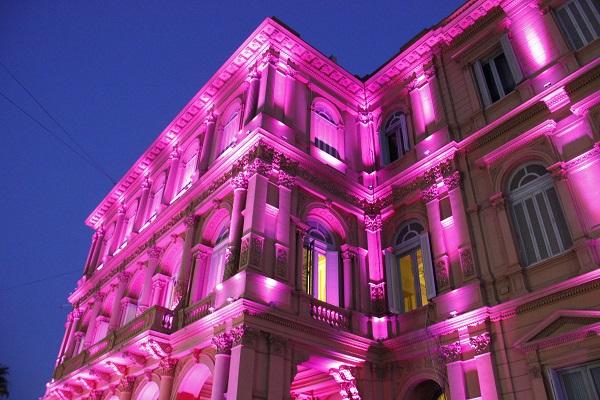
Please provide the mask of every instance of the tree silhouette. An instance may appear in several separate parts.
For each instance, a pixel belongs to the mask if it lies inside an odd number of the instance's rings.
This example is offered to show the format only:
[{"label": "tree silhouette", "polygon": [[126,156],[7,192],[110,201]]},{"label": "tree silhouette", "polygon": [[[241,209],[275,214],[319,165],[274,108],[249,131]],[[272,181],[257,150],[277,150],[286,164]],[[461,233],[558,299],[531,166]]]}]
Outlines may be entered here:
[{"label": "tree silhouette", "polygon": [[0,398],[8,398],[9,393],[8,390],[8,381],[7,377],[9,368],[7,366],[1,365],[0,365]]}]

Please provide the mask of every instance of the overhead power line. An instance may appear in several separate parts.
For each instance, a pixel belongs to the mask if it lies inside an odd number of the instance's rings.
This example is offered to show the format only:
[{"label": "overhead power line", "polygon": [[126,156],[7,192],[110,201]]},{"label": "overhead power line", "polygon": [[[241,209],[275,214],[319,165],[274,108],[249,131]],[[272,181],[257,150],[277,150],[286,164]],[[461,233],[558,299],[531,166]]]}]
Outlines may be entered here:
[{"label": "overhead power line", "polygon": [[0,65],[7,73],[28,95],[37,105],[56,125],[70,140],[76,149],[70,144],[57,135],[35,118],[31,114],[27,112],[4,94],[0,93],[5,99],[49,133],[81,158],[88,164],[110,180],[111,184],[116,184],[116,180],[104,169],[102,167],[69,132],[48,110],[35,96],[11,71],[1,60]]},{"label": "overhead power line", "polygon": [[35,284],[40,283],[54,279],[64,276],[73,274],[80,271],[79,269],[72,270],[57,274],[25,282],[12,286],[4,288],[0,288],[0,292],[8,291],[11,290]]}]

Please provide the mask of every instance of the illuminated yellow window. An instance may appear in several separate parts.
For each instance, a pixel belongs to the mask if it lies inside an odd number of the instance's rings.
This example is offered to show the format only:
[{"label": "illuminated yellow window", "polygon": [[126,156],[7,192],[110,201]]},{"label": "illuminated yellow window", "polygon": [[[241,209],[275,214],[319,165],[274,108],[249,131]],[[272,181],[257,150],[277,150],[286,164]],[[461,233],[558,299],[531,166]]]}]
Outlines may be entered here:
[{"label": "illuminated yellow window", "polygon": [[326,293],[327,281],[326,283],[327,269],[326,270],[327,265],[326,256],[320,252],[317,257],[318,281],[318,288],[317,299],[323,301],[327,301]]},{"label": "illuminated yellow window", "polygon": [[302,281],[304,291],[309,295],[313,295],[313,250],[308,247],[303,247],[303,260]]},{"label": "illuminated yellow window", "polygon": [[417,308],[417,299],[414,278],[412,260],[412,254],[408,254],[400,257],[399,262],[401,285],[403,306],[405,311],[410,311]]},{"label": "illuminated yellow window", "polygon": [[423,261],[422,252],[421,248],[418,248],[416,252],[416,259],[420,293],[421,301],[421,306],[428,304],[427,293],[426,281]]}]

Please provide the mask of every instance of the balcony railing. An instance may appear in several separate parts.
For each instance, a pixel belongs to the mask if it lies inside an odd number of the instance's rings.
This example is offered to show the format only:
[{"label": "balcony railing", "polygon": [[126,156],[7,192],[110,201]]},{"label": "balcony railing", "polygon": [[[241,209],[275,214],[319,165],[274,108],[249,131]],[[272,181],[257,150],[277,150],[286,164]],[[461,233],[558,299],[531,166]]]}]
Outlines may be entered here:
[{"label": "balcony railing", "polygon": [[214,295],[211,294],[207,297],[196,303],[182,310],[183,315],[181,319],[183,326],[186,326],[200,319],[209,314],[213,311],[214,301]]},{"label": "balcony railing", "polygon": [[150,330],[163,333],[170,333],[173,328],[173,312],[162,307],[155,306],[147,310],[142,314],[125,325],[110,333],[103,339],[92,345],[77,355],[65,361],[57,366],[54,372],[54,379],[59,379],[104,354],[110,351],[117,346],[122,344],[142,333]]},{"label": "balcony railing", "polygon": [[350,312],[346,310],[321,301],[313,298],[310,302],[310,314],[313,319],[324,322],[333,327],[350,330]]}]

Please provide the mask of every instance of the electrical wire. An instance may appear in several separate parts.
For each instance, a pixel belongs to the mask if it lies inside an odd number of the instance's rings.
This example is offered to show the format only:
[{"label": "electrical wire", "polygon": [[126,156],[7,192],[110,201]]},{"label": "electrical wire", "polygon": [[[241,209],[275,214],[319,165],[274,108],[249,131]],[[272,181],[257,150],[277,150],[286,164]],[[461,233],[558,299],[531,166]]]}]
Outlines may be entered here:
[{"label": "electrical wire", "polygon": [[83,154],[78,151],[70,144],[63,139],[48,128],[36,118],[20,106],[14,101],[5,94],[0,91],[0,96],[2,97],[20,111],[44,130],[54,138],[65,146],[75,154],[80,157],[83,161],[95,169],[104,176],[110,180],[112,184],[116,184],[115,180],[107,173],[101,168],[95,165],[88,160]]},{"label": "electrical wire", "polygon": [[[18,79],[4,63],[0,59],[0,65],[6,72],[28,95],[37,105],[56,125],[70,140],[77,147],[78,151],[74,149],[63,140],[59,141],[66,145],[69,149],[77,154],[91,166],[101,173],[110,180],[112,184],[116,184],[116,180],[105,170],[101,167],[91,155],[67,130],[48,110],[24,84]],[[8,99],[6,95],[2,96],[30,118],[35,120],[30,114],[26,112],[13,101]],[[41,126],[43,124],[36,120],[37,124]],[[49,129],[43,126],[41,127],[47,131],[49,131]],[[55,134],[51,133],[54,137],[58,139]]]},{"label": "electrical wire", "polygon": [[53,275],[38,279],[25,282],[12,286],[4,288],[0,288],[0,292],[12,290],[23,287],[28,286],[39,283],[58,278],[64,276],[68,275],[73,274],[80,271],[79,269],[76,269],[68,271],[62,273]]}]

